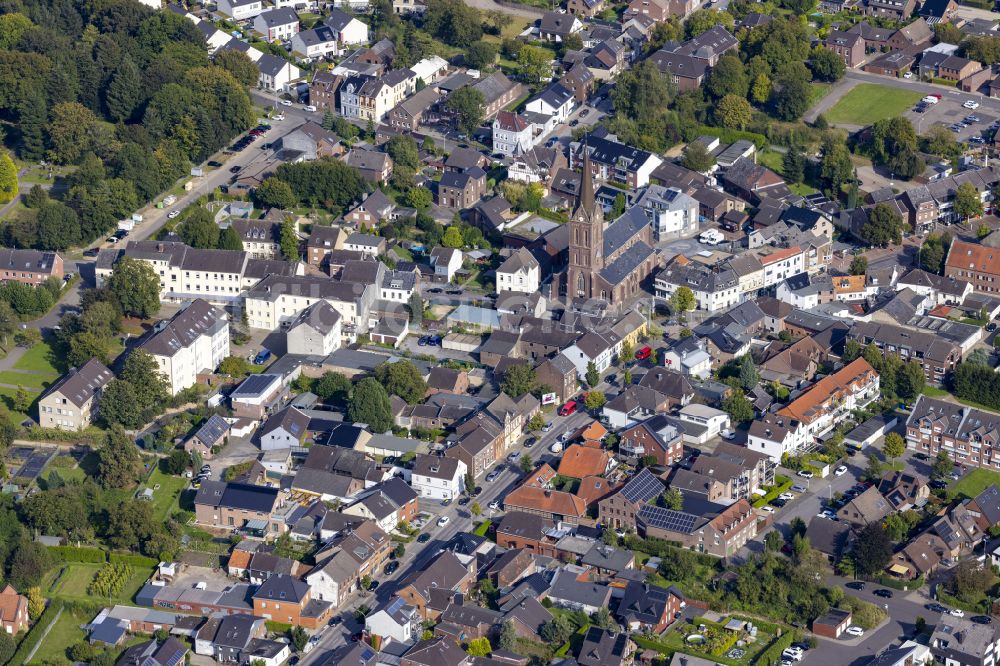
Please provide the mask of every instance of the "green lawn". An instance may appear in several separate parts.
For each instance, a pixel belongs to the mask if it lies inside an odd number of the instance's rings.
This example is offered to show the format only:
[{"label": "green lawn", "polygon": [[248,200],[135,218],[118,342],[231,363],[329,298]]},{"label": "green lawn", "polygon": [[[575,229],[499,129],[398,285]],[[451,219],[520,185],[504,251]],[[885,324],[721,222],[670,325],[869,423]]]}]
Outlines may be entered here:
[{"label": "green lawn", "polygon": [[803,183],[793,183],[789,185],[789,189],[795,193],[801,196],[808,196],[814,194],[818,192],[815,188]]},{"label": "green lawn", "polygon": [[757,156],[758,163],[780,174],[782,170],[784,155],[776,151],[768,149],[759,152]]},{"label": "green lawn", "polygon": [[41,342],[25,352],[19,360],[14,365],[14,369],[19,370],[33,372],[39,372],[58,376],[62,374],[60,370],[56,367],[56,363],[62,364],[55,354],[51,346],[45,342]]},{"label": "green lawn", "polygon": [[[51,582],[46,579],[48,590],[48,596],[70,599],[83,599],[92,600],[93,596],[87,591],[98,571],[105,565],[96,563],[71,563],[57,568],[49,575]],[[109,599],[109,603],[130,603],[135,595],[150,576],[151,570],[133,566],[133,574],[117,597]]]},{"label": "green lawn", "polygon": [[39,643],[39,647],[30,663],[63,663],[67,658],[66,652],[68,648],[86,639],[86,634],[79,626],[94,618],[86,618],[72,614],[67,608],[60,616],[45,639]]},{"label": "green lawn", "polygon": [[29,373],[14,371],[0,371],[0,384],[7,384],[13,386],[21,386],[27,389],[44,389],[51,385],[59,377],[56,375],[47,375],[35,373]]},{"label": "green lawn", "polygon": [[[177,507],[180,494],[188,485],[188,480],[182,477],[167,475],[158,468],[153,471],[148,481],[139,489],[154,488],[154,495],[153,503],[155,512],[158,517],[164,519]],[[159,484],[159,489],[155,488]]]},{"label": "green lawn", "polygon": [[814,105],[831,91],[832,87],[832,84],[824,83],[810,83],[810,106]]},{"label": "green lawn", "polygon": [[991,484],[995,484],[1000,488],[1000,473],[984,469],[975,469],[970,472],[952,486],[949,494],[958,498],[973,498],[979,494]]},{"label": "green lawn", "polygon": [[882,85],[865,83],[858,85],[841,98],[829,111],[824,114],[829,123],[846,124],[863,126],[872,124],[878,120],[900,115],[922,97],[922,93],[905,89]]},{"label": "green lawn", "polygon": [[923,394],[933,398],[941,398],[950,395],[947,391],[938,387],[930,386],[925,386],[922,392]]}]

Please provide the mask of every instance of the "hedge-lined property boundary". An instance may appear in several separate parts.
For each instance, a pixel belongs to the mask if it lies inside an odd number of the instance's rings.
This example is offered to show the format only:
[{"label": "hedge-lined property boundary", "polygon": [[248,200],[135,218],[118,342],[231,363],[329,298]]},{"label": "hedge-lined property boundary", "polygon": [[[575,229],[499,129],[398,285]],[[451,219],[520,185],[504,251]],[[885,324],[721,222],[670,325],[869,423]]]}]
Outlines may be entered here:
[{"label": "hedge-lined property boundary", "polygon": [[60,563],[92,563],[99,564],[108,562],[115,563],[121,563],[142,568],[150,568],[159,565],[158,560],[144,556],[125,553],[115,553],[96,548],[64,546],[50,546],[46,548],[54,560]]},{"label": "hedge-lined property boundary", "polygon": [[64,606],[63,601],[56,599],[50,602],[46,609],[22,641],[8,664],[10,666],[21,666],[27,661],[28,657],[42,639],[51,624],[53,624]]}]

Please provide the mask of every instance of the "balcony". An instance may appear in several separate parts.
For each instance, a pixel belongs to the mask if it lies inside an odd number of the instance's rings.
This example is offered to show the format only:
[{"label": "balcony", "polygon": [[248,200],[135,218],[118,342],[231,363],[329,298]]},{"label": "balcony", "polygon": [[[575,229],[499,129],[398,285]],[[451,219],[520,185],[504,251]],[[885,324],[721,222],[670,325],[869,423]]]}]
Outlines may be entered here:
[{"label": "balcony", "polygon": [[622,455],[630,457],[641,457],[645,455],[646,451],[643,445],[633,445],[623,441],[619,443],[619,450]]}]

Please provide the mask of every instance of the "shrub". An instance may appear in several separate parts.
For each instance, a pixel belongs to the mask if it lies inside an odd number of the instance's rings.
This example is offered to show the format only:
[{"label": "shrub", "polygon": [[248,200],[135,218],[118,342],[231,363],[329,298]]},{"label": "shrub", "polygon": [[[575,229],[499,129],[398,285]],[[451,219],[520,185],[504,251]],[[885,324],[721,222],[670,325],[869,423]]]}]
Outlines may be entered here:
[{"label": "shrub", "polygon": [[107,561],[107,552],[96,548],[78,548],[70,546],[51,546],[46,548],[55,562],[100,563]]},{"label": "shrub", "polygon": [[770,666],[771,664],[780,663],[782,652],[789,647],[794,641],[795,636],[793,632],[789,631],[775,639],[767,649],[760,653],[754,661],[754,666]]}]

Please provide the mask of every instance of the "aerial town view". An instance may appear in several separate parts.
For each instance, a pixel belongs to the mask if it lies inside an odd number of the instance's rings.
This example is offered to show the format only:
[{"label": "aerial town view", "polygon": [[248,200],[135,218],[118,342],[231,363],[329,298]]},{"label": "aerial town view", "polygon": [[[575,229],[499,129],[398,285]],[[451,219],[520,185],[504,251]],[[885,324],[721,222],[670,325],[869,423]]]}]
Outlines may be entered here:
[{"label": "aerial town view", "polygon": [[0,666],[1000,666],[1000,0],[0,0]]}]

